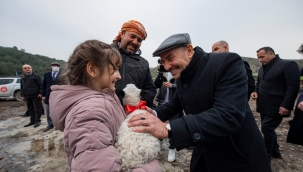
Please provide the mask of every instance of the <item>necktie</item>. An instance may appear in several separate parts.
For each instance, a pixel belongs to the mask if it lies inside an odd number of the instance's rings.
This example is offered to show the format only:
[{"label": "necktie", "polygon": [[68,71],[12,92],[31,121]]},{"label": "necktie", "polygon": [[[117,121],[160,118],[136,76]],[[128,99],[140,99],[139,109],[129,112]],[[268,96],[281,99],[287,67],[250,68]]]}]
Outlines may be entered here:
[{"label": "necktie", "polygon": [[52,75],[52,79],[54,82],[55,78],[55,73],[53,73]]}]

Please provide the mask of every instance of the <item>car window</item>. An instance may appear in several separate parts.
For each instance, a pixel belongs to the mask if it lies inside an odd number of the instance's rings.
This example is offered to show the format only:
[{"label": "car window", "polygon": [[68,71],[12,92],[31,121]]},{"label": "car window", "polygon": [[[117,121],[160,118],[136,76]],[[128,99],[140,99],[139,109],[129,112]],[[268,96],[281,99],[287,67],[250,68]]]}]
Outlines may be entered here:
[{"label": "car window", "polygon": [[3,85],[13,83],[14,79],[0,79],[0,85]]},{"label": "car window", "polygon": [[17,79],[17,83],[20,83],[21,79]]}]

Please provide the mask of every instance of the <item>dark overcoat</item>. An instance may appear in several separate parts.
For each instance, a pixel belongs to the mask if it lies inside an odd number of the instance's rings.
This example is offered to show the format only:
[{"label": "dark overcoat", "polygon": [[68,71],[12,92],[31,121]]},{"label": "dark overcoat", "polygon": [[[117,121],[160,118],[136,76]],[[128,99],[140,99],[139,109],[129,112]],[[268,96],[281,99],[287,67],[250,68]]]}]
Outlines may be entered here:
[{"label": "dark overcoat", "polygon": [[20,89],[21,87],[21,97],[28,98],[37,98],[40,93],[41,95],[42,89],[42,81],[41,76],[37,73],[33,71],[30,75],[28,75],[24,74],[21,78]]},{"label": "dark overcoat", "polygon": [[[256,90],[254,90],[258,93],[257,106],[257,112],[270,116],[279,116],[279,108],[283,107],[289,110],[292,110],[300,88],[300,72],[299,67],[297,63],[293,61],[285,60],[280,59],[278,55],[266,66],[262,66],[259,70],[258,77],[256,85]],[[288,116],[282,116],[285,117],[289,117],[290,113]]]},{"label": "dark overcoat", "polygon": [[57,75],[54,81],[53,82],[52,76],[52,72],[46,72],[44,75],[42,87],[42,96],[45,97],[45,104],[49,104],[49,97],[51,92],[51,88],[49,88],[53,85],[57,84],[59,79],[60,71]]},{"label": "dark overcoat", "polygon": [[194,146],[190,167],[190,171],[209,172],[267,172],[271,171],[263,140],[247,101],[247,78],[243,62],[240,56],[234,53],[206,53],[199,47],[195,47],[195,52],[188,66],[181,73],[181,77],[177,81],[177,91],[173,99],[169,102],[155,108],[158,116],[164,122],[183,108],[187,115],[182,118],[177,119],[170,122],[173,142],[178,150],[192,146]]},{"label": "dark overcoat", "polygon": [[248,81],[247,79],[248,88],[248,92],[247,97],[249,101],[251,94],[255,89],[255,80],[252,74],[252,69],[251,71],[250,66],[248,62],[244,61],[243,61],[244,63],[247,77]]}]

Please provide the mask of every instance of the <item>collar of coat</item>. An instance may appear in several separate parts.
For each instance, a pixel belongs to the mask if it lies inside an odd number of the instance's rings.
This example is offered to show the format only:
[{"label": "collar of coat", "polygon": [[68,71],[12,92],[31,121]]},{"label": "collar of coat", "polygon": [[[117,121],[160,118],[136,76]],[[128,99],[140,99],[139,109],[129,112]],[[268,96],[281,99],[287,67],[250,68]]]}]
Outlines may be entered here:
[{"label": "collar of coat", "polygon": [[197,46],[197,47],[194,48],[194,54],[190,62],[186,68],[181,72],[181,77],[179,78],[183,81],[186,81],[192,78],[192,77],[196,71],[198,66],[198,63],[201,58],[201,56],[205,54],[205,53],[202,48],[201,48]]},{"label": "collar of coat", "polygon": [[112,46],[116,48],[117,50],[118,48],[118,52],[119,51],[121,55],[125,55],[132,58],[139,60],[140,60],[140,56],[142,52],[141,52],[140,48],[135,54],[130,54],[126,53],[123,49],[119,48],[119,46],[120,42],[115,42],[117,43],[113,43]]}]

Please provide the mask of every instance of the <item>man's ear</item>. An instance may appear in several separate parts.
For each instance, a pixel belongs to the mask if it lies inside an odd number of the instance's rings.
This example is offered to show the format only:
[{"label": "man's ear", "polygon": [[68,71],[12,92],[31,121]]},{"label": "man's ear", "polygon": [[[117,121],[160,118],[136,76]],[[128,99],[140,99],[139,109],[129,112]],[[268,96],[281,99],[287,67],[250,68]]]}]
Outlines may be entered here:
[{"label": "man's ear", "polygon": [[187,53],[190,60],[193,56],[194,52],[194,50],[192,44],[188,44],[190,45],[187,45],[186,50]]},{"label": "man's ear", "polygon": [[225,49],[225,52],[229,52],[229,49],[227,45],[223,45],[223,49]]},{"label": "man's ear", "polygon": [[86,66],[86,71],[89,77],[90,76],[91,78],[95,78],[97,75],[97,70],[96,65],[92,62],[88,62]]}]

